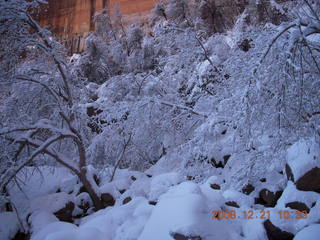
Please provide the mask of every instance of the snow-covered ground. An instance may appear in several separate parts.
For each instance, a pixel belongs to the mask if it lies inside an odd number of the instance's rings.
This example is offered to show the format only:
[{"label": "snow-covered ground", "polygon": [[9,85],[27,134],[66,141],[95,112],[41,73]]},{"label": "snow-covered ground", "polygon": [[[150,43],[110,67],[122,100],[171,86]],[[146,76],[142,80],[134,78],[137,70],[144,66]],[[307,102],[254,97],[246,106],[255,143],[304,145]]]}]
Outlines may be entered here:
[{"label": "snow-covered ground", "polygon": [[[170,19],[176,12],[168,10],[168,18],[153,22],[152,34],[145,36],[139,27],[129,28],[127,36],[121,32],[122,39],[106,41],[97,32],[88,38],[86,51],[80,55],[74,55],[66,65],[72,80],[70,86],[75,103],[65,104],[66,99],[58,71],[54,67],[45,65],[43,72],[33,70],[44,62],[38,54],[35,60],[23,62],[18,72],[24,74],[29,70],[34,74],[40,74],[41,86],[12,84],[0,92],[0,135],[8,136],[10,140],[0,137],[0,181],[7,180],[15,169],[22,167],[1,193],[0,204],[0,240],[24,239],[39,240],[255,240],[320,240],[320,127],[319,40],[319,18],[309,17],[314,14],[305,2],[292,9],[293,2],[271,0],[266,6],[275,19],[262,20],[269,17],[260,12],[260,1],[249,1],[251,5],[237,19],[233,27],[226,28],[224,33],[205,33],[197,17],[191,26],[188,20]],[[97,212],[94,201],[79,175],[87,180],[103,205]],[[13,162],[11,156],[17,150],[12,143],[28,144],[28,140],[34,144],[18,152]],[[41,154],[25,164],[23,163],[38,144]],[[288,14],[281,26],[272,23],[282,14]],[[179,12],[182,8],[175,0],[168,5]],[[47,143],[61,136],[67,137],[45,148]],[[21,136],[10,130],[9,126],[20,127]],[[51,156],[58,158],[67,168],[51,160]],[[71,111],[69,121],[60,111]],[[53,97],[43,90],[43,85],[52,90]],[[86,157],[86,166],[81,166],[82,159]],[[50,151],[49,158],[41,147]],[[57,105],[53,99],[61,97]],[[79,145],[84,154],[76,150]],[[74,128],[69,126],[74,119]],[[10,4],[20,0],[9,0]],[[2,4],[0,10],[7,8]],[[32,128],[24,127],[30,123]],[[296,20],[296,12],[300,18]]]}]

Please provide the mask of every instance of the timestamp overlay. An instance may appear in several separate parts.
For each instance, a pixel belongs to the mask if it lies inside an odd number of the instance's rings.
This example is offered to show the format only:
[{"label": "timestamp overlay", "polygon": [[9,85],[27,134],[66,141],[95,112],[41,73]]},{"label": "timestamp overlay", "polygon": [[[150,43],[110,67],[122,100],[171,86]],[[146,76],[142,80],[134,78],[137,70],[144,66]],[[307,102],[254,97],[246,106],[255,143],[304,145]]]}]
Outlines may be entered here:
[{"label": "timestamp overlay", "polygon": [[211,219],[214,220],[228,219],[231,220],[243,220],[264,219],[270,219],[274,217],[278,217],[281,219],[285,220],[304,219],[308,218],[308,214],[306,211],[290,210],[272,210],[274,211],[266,210],[214,210],[211,213]]}]

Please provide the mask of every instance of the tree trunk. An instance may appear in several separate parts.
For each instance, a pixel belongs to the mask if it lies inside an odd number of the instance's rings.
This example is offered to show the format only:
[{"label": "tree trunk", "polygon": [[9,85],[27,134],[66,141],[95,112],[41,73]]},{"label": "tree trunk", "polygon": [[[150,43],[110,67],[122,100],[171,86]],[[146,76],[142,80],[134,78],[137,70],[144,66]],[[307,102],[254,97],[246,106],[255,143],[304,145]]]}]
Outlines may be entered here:
[{"label": "tree trunk", "polygon": [[82,183],[85,189],[89,195],[91,199],[92,200],[96,211],[99,210],[103,208],[102,203],[100,198],[93,188],[92,185],[88,179],[86,175],[86,171],[84,170],[82,170],[78,177]]}]

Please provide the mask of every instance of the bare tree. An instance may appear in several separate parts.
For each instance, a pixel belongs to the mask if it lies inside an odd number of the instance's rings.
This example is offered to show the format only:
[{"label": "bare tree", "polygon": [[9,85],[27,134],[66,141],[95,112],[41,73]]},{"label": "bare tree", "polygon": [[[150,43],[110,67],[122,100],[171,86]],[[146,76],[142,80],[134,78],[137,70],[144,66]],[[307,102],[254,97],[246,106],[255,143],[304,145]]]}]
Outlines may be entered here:
[{"label": "bare tree", "polygon": [[[12,152],[12,162],[11,166],[3,171],[1,177],[1,189],[5,188],[23,168],[31,164],[35,164],[37,160],[41,156],[45,156],[67,168],[79,178],[91,198],[96,209],[102,209],[102,205],[99,194],[96,189],[94,181],[87,171],[86,149],[85,142],[81,129],[81,116],[77,110],[76,95],[73,90],[72,79],[68,66],[59,50],[60,46],[51,36],[49,32],[39,26],[37,22],[31,17],[31,11],[37,8],[39,1],[8,0],[0,2],[0,20],[1,24],[0,31],[2,38],[0,45],[8,44],[6,48],[2,48],[0,57],[1,65],[6,66],[6,69],[2,69],[1,76],[2,84],[13,84],[13,86],[35,86],[39,87],[49,100],[51,107],[46,117],[39,117],[23,122],[19,126],[15,123],[9,123],[2,127],[0,134],[1,137],[9,146],[16,145],[15,152]],[[46,61],[39,65],[32,65],[33,61],[31,56],[35,55],[46,55]],[[19,60],[22,58],[33,66],[30,66],[19,69]],[[5,57],[9,48],[12,55],[17,54],[15,62]],[[67,152],[74,147],[75,145],[76,152]],[[13,89],[15,93],[19,93],[17,89]],[[74,154],[78,155],[75,157],[69,157]],[[30,97],[35,93],[30,92]],[[68,150],[67,146],[71,146]]]}]

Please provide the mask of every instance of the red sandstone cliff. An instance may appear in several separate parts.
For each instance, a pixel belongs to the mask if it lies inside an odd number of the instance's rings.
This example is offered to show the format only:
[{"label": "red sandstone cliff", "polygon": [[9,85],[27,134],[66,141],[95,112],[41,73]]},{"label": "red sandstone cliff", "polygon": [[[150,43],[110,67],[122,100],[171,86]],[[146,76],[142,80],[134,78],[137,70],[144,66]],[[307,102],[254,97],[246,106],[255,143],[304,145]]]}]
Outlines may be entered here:
[{"label": "red sandstone cliff", "polygon": [[131,18],[145,16],[154,6],[158,0],[48,0],[48,5],[43,7],[42,13],[38,16],[38,20],[42,26],[48,26],[55,36],[59,38],[67,47],[72,52],[80,52],[83,48],[83,39],[88,33],[94,29],[93,17],[96,12],[100,12],[107,5],[111,10],[115,4],[118,4],[123,15],[127,18]]}]

